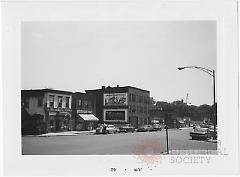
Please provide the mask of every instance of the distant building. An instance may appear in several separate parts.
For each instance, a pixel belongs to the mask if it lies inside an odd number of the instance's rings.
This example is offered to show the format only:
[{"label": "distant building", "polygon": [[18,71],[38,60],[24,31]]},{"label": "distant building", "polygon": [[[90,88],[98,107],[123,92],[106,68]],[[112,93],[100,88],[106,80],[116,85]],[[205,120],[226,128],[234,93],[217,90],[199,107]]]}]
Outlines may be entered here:
[{"label": "distant building", "polygon": [[93,95],[88,94],[84,93],[76,92],[72,95],[72,116],[73,116],[75,121],[74,130],[90,130],[95,129],[99,120],[96,116],[96,97]]},{"label": "distant building", "polygon": [[71,106],[72,96],[72,92],[58,90],[48,89],[38,89],[34,90],[21,90],[22,112],[22,132],[26,132],[31,128],[36,132],[29,132],[38,134],[49,132],[53,132],[71,130],[73,129],[73,123]]},{"label": "distant building", "polygon": [[151,123],[155,123],[164,124],[165,118],[165,114],[161,109],[151,108],[150,107],[149,114],[149,122]]},{"label": "distant building", "polygon": [[102,89],[86,90],[86,93],[96,96],[96,105],[97,103],[96,111],[96,115],[99,119],[101,123],[114,124],[130,123],[133,126],[137,128],[138,127],[145,124],[148,124],[149,112],[150,93],[149,91],[129,86],[122,87],[116,86],[118,87],[113,87],[107,86],[109,87],[102,86]]}]

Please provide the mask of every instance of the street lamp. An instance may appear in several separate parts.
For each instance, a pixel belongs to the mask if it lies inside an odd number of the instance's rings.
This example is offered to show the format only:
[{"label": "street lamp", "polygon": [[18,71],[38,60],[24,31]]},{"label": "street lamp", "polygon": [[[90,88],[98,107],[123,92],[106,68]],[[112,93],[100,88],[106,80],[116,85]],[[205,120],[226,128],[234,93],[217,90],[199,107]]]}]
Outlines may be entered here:
[{"label": "street lamp", "polygon": [[215,95],[215,71],[207,68],[196,66],[188,66],[184,67],[178,67],[178,70],[189,69],[189,68],[193,68],[201,70],[206,73],[212,76],[213,78],[213,95],[214,103],[213,105],[214,109],[213,120],[214,128],[214,132],[213,139],[216,140],[216,130],[217,116],[216,118],[217,114],[217,108],[215,108],[216,104]]}]

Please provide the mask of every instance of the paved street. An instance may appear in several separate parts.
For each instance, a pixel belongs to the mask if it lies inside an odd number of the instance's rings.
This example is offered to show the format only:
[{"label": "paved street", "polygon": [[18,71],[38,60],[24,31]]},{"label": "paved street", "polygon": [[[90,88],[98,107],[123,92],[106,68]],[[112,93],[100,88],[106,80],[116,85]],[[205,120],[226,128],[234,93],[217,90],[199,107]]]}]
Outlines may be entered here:
[{"label": "paved street", "polygon": [[[49,155],[53,154],[58,155],[120,155],[143,154],[160,154],[166,151],[166,134],[165,130],[160,132],[146,132],[124,133],[104,135],[98,135],[94,134],[90,135],[84,134],[80,134],[76,136],[61,136],[43,137],[27,136],[22,138],[22,154],[34,155],[32,154],[40,155],[42,154]],[[189,134],[190,129],[186,129],[182,130],[169,130],[169,144],[170,150],[187,150],[191,153],[192,150],[217,150],[217,144],[212,142],[201,141],[195,140],[191,140]]]}]

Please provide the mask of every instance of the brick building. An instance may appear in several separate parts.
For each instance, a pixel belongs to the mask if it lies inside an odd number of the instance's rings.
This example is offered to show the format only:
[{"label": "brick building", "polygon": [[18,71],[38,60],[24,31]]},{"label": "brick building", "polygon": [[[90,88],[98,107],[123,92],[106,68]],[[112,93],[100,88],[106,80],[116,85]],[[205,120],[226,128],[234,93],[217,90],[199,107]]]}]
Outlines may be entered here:
[{"label": "brick building", "polygon": [[75,122],[74,126],[74,130],[91,130],[96,128],[99,120],[96,116],[96,100],[95,96],[84,93],[76,92],[72,95],[72,115],[74,118]]},{"label": "brick building", "polygon": [[[73,123],[71,106],[72,96],[72,92],[58,90],[48,89],[37,89],[33,90],[21,90],[22,114],[22,126],[23,132],[27,129],[34,125],[35,130],[37,134],[49,132],[53,132],[71,130],[73,129]],[[28,123],[31,122],[31,124]]]},{"label": "brick building", "polygon": [[149,112],[150,93],[149,91],[129,86],[122,87],[116,86],[118,87],[113,87],[107,86],[109,87],[102,86],[102,89],[86,90],[86,93],[96,96],[96,105],[97,103],[96,111],[96,115],[99,119],[101,123],[118,124],[129,123],[137,128],[142,125],[148,124]]}]

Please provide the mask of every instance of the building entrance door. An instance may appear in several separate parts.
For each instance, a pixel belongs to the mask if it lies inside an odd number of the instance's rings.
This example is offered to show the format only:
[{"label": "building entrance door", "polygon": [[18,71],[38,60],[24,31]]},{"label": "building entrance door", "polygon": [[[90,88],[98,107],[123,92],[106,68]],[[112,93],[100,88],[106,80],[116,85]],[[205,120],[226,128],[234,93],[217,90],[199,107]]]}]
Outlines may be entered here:
[{"label": "building entrance door", "polygon": [[56,131],[60,131],[61,129],[60,120],[58,119],[55,120]]}]

